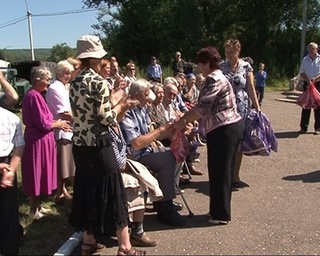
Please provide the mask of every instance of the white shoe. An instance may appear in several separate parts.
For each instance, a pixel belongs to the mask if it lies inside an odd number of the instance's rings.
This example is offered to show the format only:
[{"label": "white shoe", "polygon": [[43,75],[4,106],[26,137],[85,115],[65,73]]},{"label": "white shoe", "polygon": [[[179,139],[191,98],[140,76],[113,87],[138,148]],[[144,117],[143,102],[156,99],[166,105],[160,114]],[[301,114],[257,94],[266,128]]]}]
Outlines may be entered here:
[{"label": "white shoe", "polygon": [[52,213],[51,210],[43,207],[39,207],[37,211],[41,213],[42,214],[48,214]]},{"label": "white shoe", "polygon": [[181,189],[179,190],[181,191],[177,190],[175,191],[176,195],[179,195],[185,193],[185,190]]},{"label": "white shoe", "polygon": [[209,223],[210,223],[214,225],[227,225],[228,223],[228,221],[221,220],[211,219],[210,218]]},{"label": "white shoe", "polygon": [[37,210],[36,212],[32,213],[30,213],[29,217],[32,219],[38,220],[39,219],[45,216],[43,215],[45,214],[43,214]]}]

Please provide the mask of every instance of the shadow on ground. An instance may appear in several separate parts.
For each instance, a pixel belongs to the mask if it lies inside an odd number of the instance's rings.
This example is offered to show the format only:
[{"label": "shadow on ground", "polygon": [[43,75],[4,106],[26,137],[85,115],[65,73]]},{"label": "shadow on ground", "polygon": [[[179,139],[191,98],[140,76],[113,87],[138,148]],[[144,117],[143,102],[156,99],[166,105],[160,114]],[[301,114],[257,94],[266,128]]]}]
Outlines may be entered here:
[{"label": "shadow on ground", "polygon": [[307,183],[311,183],[320,182],[320,170],[316,170],[318,171],[315,171],[307,173],[295,175],[286,176],[282,178],[283,180],[292,181],[301,181]]},{"label": "shadow on ground", "polygon": [[290,138],[295,138],[299,137],[300,134],[296,131],[286,131],[284,132],[275,132],[275,135],[277,139]]},{"label": "shadow on ground", "polygon": [[181,188],[184,189],[194,189],[196,193],[201,193],[205,195],[209,196],[209,182],[207,181],[196,181],[192,179],[190,183],[186,185],[182,185]]}]

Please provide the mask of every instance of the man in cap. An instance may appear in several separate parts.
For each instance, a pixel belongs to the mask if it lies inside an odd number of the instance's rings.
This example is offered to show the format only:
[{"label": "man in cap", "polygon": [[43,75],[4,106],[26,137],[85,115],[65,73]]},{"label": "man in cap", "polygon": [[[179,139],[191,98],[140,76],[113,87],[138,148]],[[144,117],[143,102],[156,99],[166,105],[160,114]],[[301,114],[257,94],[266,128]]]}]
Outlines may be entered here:
[{"label": "man in cap", "polygon": [[175,60],[172,62],[171,67],[173,72],[173,76],[175,76],[179,74],[180,73],[184,73],[185,65],[185,61],[181,58],[181,54],[180,52],[176,52],[175,55]]}]

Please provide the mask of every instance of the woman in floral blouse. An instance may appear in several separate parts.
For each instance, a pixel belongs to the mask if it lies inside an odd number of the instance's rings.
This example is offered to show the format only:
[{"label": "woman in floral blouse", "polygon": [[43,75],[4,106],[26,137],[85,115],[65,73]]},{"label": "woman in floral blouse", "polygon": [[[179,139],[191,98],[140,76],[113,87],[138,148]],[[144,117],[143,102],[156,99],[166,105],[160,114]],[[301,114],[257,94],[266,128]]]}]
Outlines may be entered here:
[{"label": "woman in floral blouse", "polygon": [[[76,56],[81,62],[81,70],[76,78],[72,82],[70,90],[70,97],[74,118],[74,134],[73,138],[74,144],[73,151],[76,167],[74,186],[74,194],[71,214],[69,219],[76,229],[83,232],[83,241],[81,249],[82,255],[90,255],[95,252],[103,250],[105,246],[96,242],[95,234],[116,231],[119,246],[118,255],[145,255],[145,251],[136,249],[131,246],[128,228],[128,210],[123,183],[120,171],[125,165],[125,159],[116,156],[114,150],[115,143],[122,142],[114,140],[113,134],[117,134],[119,138],[123,138],[117,122],[133,102],[124,97],[115,107],[111,105],[112,100],[106,80],[99,74],[102,58],[107,54],[97,36],[85,35],[78,39]],[[106,230],[107,226],[113,230]]]},{"label": "woman in floral blouse", "polygon": [[[250,110],[251,102],[256,111],[260,111],[260,108],[256,94],[254,83],[253,69],[250,64],[250,63],[240,58],[239,56],[241,49],[241,45],[239,40],[230,38],[224,44],[225,51],[226,61],[221,63],[221,69],[223,73],[227,78],[231,84],[233,88],[236,98],[237,108],[240,114],[245,122]],[[239,190],[237,189],[248,185],[240,180],[239,173],[243,155],[243,153],[240,149],[237,154],[234,175],[233,182],[234,190]]]}]

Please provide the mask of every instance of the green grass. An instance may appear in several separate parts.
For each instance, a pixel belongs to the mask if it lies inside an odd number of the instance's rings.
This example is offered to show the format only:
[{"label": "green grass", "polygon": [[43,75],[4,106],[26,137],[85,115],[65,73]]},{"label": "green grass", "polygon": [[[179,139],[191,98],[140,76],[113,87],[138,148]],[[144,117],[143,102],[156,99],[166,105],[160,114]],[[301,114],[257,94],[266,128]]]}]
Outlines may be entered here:
[{"label": "green grass", "polygon": [[38,220],[33,220],[29,218],[29,212],[30,210],[28,198],[21,192],[21,169],[19,169],[17,174],[18,178],[18,194],[20,206],[19,208],[20,216],[20,224],[24,227],[25,237],[25,243],[20,249],[20,255],[53,255],[73,233],[74,229],[68,224],[68,218],[70,211],[71,204],[70,203],[63,206],[57,206],[54,202],[54,196],[40,197],[40,201],[42,206],[51,210],[51,214],[46,215],[42,218]]}]

